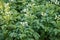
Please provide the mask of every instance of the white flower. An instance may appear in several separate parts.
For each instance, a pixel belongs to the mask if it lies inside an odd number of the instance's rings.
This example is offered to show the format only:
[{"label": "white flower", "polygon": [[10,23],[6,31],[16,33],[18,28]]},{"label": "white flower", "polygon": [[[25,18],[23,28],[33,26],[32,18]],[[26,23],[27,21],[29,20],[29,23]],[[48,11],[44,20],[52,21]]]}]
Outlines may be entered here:
[{"label": "white flower", "polygon": [[55,4],[59,4],[59,1],[57,0],[55,0]]},{"label": "white flower", "polygon": [[34,0],[30,0],[33,2],[34,2]]},{"label": "white flower", "polygon": [[31,4],[28,4],[28,6],[31,6]]},{"label": "white flower", "polygon": [[25,12],[28,10],[26,9],[22,10]]},{"label": "white flower", "polygon": [[34,5],[35,5],[35,3],[31,4]]},{"label": "white flower", "polygon": [[3,11],[0,12],[3,13]]},{"label": "white flower", "polygon": [[28,14],[25,14],[25,16],[28,16]]},{"label": "white flower", "polygon": [[57,19],[57,15],[56,14],[55,19]]},{"label": "white flower", "polygon": [[25,6],[27,6],[28,7],[32,5],[30,4],[29,4]]},{"label": "white flower", "polygon": [[42,12],[41,14],[42,16],[46,16],[46,13]]},{"label": "white flower", "polygon": [[28,22],[20,22],[20,24],[24,26],[28,26]]},{"label": "white flower", "polygon": [[15,0],[10,0],[13,1]]},{"label": "white flower", "polygon": [[28,11],[28,9],[24,9],[21,11],[26,12]]},{"label": "white flower", "polygon": [[9,4],[10,3],[4,3],[4,5],[6,8]]}]

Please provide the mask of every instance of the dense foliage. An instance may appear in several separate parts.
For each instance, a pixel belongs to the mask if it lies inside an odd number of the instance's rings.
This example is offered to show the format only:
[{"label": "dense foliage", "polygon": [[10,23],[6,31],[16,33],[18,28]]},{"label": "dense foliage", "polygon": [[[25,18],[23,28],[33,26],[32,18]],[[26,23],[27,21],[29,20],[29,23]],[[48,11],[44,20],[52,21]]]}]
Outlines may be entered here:
[{"label": "dense foliage", "polygon": [[60,40],[60,0],[0,0],[0,40]]}]

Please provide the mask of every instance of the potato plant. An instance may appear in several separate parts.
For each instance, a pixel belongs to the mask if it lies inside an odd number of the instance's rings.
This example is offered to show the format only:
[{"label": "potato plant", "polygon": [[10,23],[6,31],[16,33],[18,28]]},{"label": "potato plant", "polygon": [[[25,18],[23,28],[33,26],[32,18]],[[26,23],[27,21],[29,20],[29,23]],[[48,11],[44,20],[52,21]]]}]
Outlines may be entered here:
[{"label": "potato plant", "polygon": [[0,40],[60,40],[60,0],[0,0]]}]

